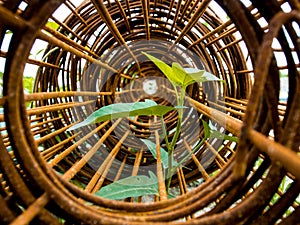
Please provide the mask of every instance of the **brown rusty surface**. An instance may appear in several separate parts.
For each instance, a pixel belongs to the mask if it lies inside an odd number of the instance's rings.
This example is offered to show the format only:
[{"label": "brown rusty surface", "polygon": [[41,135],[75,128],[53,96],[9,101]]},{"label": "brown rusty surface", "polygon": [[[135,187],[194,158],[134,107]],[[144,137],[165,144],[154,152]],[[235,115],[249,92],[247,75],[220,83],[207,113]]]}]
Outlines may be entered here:
[{"label": "brown rusty surface", "polygon": [[[18,1],[0,1],[0,71],[4,78],[0,82],[0,224],[231,224],[299,224],[300,162],[299,150],[300,140],[300,81],[299,77],[300,39],[300,6],[298,1],[270,1],[252,0],[245,4],[241,1],[218,0],[160,1],[133,0],[115,1],[95,0],[78,2],[69,0],[23,1],[23,8]],[[173,88],[161,72],[151,63],[146,61],[141,52],[150,49],[168,63],[177,60],[186,68],[190,65],[187,49],[198,57],[191,63],[199,65],[224,80],[224,84],[210,82],[191,85],[187,88],[186,104],[194,109],[190,113],[184,112],[182,123],[182,134],[176,143],[174,158],[180,161],[188,155],[187,161],[173,172],[170,190],[176,192],[176,198],[169,197],[160,148],[166,146],[160,119],[144,116],[107,121],[72,131],[67,129],[85,118],[97,109],[118,102],[135,102],[148,98],[143,91],[143,81],[155,78],[159,88],[157,96],[151,98],[161,105],[176,105]],[[122,178],[138,175],[147,175],[150,169],[158,177],[158,195],[124,199],[119,201],[99,197],[95,193],[103,187]],[[209,137],[196,152],[191,151],[204,136],[203,121],[210,121],[227,135],[239,136],[239,143]],[[178,112],[174,110],[165,115],[163,119],[170,141],[177,125]],[[36,68],[32,93],[23,93],[29,65]],[[156,158],[152,155],[147,147],[139,138],[147,138],[156,144]],[[43,57],[34,56],[34,43],[45,43]],[[69,10],[62,20],[54,11],[63,7]],[[47,21],[56,21],[57,30],[47,26]],[[280,93],[284,89],[288,90],[286,99],[279,99]],[[225,12],[226,18],[222,17],[216,5]],[[149,46],[143,40],[153,41]]]}]

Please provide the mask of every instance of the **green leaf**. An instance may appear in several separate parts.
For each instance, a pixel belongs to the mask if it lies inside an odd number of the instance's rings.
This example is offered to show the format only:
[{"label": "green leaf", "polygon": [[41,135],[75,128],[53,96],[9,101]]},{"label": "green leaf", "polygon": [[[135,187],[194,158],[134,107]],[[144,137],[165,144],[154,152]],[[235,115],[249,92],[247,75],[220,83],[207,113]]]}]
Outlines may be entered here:
[{"label": "green leaf", "polygon": [[[211,81],[220,81],[224,83],[225,81],[217,77],[211,73],[210,73],[206,71],[205,71],[203,75],[202,74],[203,80],[202,82]],[[197,79],[196,80],[197,82]]]},{"label": "green leaf", "polygon": [[205,71],[206,70],[200,70],[193,68],[185,68],[181,67],[178,63],[173,63],[172,66],[173,71],[180,81],[181,86],[185,87],[196,82],[218,81],[224,81],[218,78],[214,75]]},{"label": "green leaf", "polygon": [[[175,109],[175,107],[161,105],[157,105],[155,106],[150,107],[146,110],[152,111],[148,114],[141,114],[142,111],[137,112],[138,114],[136,115],[154,115],[162,117],[162,116],[171,111]],[[134,116],[136,116],[135,114]]]},{"label": "green leaf", "polygon": [[232,142],[237,142],[239,141],[238,137],[234,136],[230,136],[215,130],[211,132],[211,137],[214,138],[225,140],[234,141]]},{"label": "green leaf", "polygon": [[59,50],[59,47],[55,47],[53,48],[49,51],[43,56],[42,61],[44,61],[49,55],[58,50]]},{"label": "green leaf", "polygon": [[173,63],[172,64],[172,68],[173,72],[178,80],[180,84],[180,86],[184,86],[186,77],[187,77],[187,73],[185,71],[183,67],[181,67],[181,65],[175,62]]},{"label": "green leaf", "polygon": [[95,194],[98,196],[106,198],[115,200],[128,198],[129,197],[137,197],[147,195],[157,195],[158,193],[158,182],[157,178],[153,172],[149,171],[149,177],[144,175],[141,175],[128,177],[112,183],[108,185],[103,187],[98,191]]},{"label": "green leaf", "polygon": [[287,75],[289,74],[285,73],[280,72],[280,78],[284,78],[289,76]]},{"label": "green leaf", "polygon": [[147,56],[163,73],[169,80],[174,85],[182,86],[179,78],[174,72],[173,68],[172,68],[164,62],[161,60],[144,52],[142,53]]},{"label": "green leaf", "polygon": [[196,73],[187,74],[187,78],[185,80],[185,86],[187,86],[196,82],[202,82],[206,81],[203,77],[203,75],[205,72],[206,71],[202,70]]},{"label": "green leaf", "polygon": [[210,138],[208,137],[215,138],[225,140],[233,141],[234,142],[238,142],[238,137],[227,135],[223,133],[219,132],[221,131],[216,130],[216,128],[209,120],[209,124],[206,123],[206,121],[202,120],[203,125],[204,129],[204,139]]},{"label": "green leaf", "polygon": [[94,123],[101,122],[118,118],[121,118],[133,116],[137,116],[144,115],[149,116],[151,115],[162,116],[168,112],[174,109],[174,108],[169,106],[157,105],[157,103],[151,100],[146,99],[145,102],[125,103],[117,103],[102,107],[90,115],[83,121],[73,126],[68,129],[69,131]]},{"label": "green leaf", "polygon": [[201,82],[199,83],[210,81],[219,81],[223,82],[225,81],[221,79],[210,73],[205,71],[206,70],[200,70],[192,68],[187,68],[186,71],[194,71],[192,72],[188,72],[188,74],[190,77],[188,80],[189,84],[193,83],[192,80],[194,80],[194,82]]},{"label": "green leaf", "polygon": [[[151,153],[155,159],[157,159],[156,148],[156,144],[150,141],[151,140],[144,139],[140,139],[148,148]],[[161,160],[164,168],[167,169],[169,167],[168,162],[168,153],[164,148],[160,147],[160,150]],[[174,159],[172,155],[172,165],[174,166],[178,166],[178,164]]]},{"label": "green leaf", "polygon": [[179,76],[181,84],[181,86],[186,87],[191,84],[195,83],[196,82],[193,77],[189,75],[183,67],[181,67],[181,65],[177,63],[173,63],[172,66],[173,69],[175,74]]},{"label": "green leaf", "polygon": [[193,68],[185,68],[181,67],[181,65],[177,63],[176,62],[172,63],[172,68],[164,62],[161,60],[155,57],[143,52],[143,54],[147,56],[164,74],[170,81],[174,85],[185,87],[196,82],[218,81],[220,81],[225,82],[221,79],[220,79],[214,75],[205,71],[206,70],[201,70]]},{"label": "green leaf", "polygon": [[46,24],[46,26],[55,30],[56,30],[61,26],[59,24],[53,21],[48,21]]},{"label": "green leaf", "polygon": [[207,123],[205,122],[207,121],[202,120],[202,122],[204,129],[204,139],[206,139],[210,137],[211,133],[211,129]]},{"label": "green leaf", "polygon": [[43,52],[45,51],[45,49],[41,49],[34,55],[37,56]]},{"label": "green leaf", "polygon": [[77,180],[73,179],[69,181],[71,182],[71,183],[80,188],[83,189],[87,186],[85,185],[81,182]]},{"label": "green leaf", "polygon": [[23,80],[24,89],[29,93],[32,93],[33,89],[34,79],[33,77],[24,77]]}]

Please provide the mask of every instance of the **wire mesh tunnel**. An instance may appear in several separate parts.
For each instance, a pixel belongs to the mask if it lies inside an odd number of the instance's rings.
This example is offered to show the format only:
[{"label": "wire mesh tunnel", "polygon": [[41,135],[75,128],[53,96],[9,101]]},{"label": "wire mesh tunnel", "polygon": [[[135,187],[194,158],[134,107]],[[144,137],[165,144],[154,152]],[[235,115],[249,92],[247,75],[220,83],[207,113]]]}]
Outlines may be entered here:
[{"label": "wire mesh tunnel", "polygon": [[[0,111],[0,194],[0,224],[300,224],[300,158],[299,153],[300,131],[300,38],[300,5],[298,1],[270,0],[266,1],[252,0],[231,1],[207,0],[136,1],[132,0],[113,1],[93,0],[76,1],[68,0],[30,1],[0,0]],[[184,92],[172,83],[169,78],[145,53],[152,55],[166,63],[171,68],[176,68],[179,77],[191,70],[196,80],[207,79],[187,85],[184,97],[184,104],[177,108],[179,95]],[[143,113],[133,114],[133,107],[126,111],[127,106],[149,102],[159,106],[173,108],[162,116]],[[103,120],[77,127],[94,112],[110,107],[110,112]]]}]

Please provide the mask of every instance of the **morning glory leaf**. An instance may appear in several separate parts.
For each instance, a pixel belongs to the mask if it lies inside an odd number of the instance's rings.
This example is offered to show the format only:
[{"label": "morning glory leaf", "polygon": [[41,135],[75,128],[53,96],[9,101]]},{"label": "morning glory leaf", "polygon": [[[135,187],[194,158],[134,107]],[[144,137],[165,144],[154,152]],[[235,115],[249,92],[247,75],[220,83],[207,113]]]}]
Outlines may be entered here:
[{"label": "morning glory leaf", "polygon": [[137,197],[147,195],[157,195],[158,193],[158,181],[156,176],[153,172],[149,171],[149,177],[144,175],[131,176],[117,181],[110,184],[101,188],[100,190],[95,193],[95,195],[106,198],[114,200],[118,200],[123,199],[130,197]]},{"label": "morning glory leaf", "polygon": [[147,56],[163,73],[173,85],[176,85],[181,86],[180,80],[176,73],[174,73],[174,71],[171,67],[161,60],[144,52],[142,53]]},{"label": "morning glory leaf", "polygon": [[151,100],[146,99],[145,102],[125,103],[117,103],[102,107],[90,115],[83,121],[69,128],[68,131],[74,130],[79,128],[90,124],[95,123],[101,122],[118,118],[122,118],[127,117],[144,115],[148,116],[153,115],[162,116],[175,108],[169,106],[159,105],[155,102]]},{"label": "morning glory leaf", "polygon": [[[146,139],[140,139],[141,141],[145,143],[151,153],[155,159],[157,159],[156,148],[156,144]],[[168,164],[168,152],[164,149],[161,146],[160,149],[161,160],[164,168],[167,169],[169,165]],[[172,160],[172,164],[173,166],[177,166],[178,164],[174,159],[173,157]]]}]

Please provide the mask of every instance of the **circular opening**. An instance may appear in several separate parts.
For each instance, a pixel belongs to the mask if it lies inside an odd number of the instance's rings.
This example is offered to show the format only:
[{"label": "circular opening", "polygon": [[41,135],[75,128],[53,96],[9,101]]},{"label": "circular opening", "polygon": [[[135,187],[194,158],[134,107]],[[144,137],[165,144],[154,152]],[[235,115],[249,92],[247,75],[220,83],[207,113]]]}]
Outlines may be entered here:
[{"label": "circular opening", "polygon": [[[121,224],[125,222],[140,224],[148,222],[178,222],[206,224],[214,224],[229,218],[228,223],[248,223],[266,221],[272,222],[292,221],[299,204],[299,192],[297,162],[286,163],[286,154],[273,155],[280,150],[292,154],[299,151],[297,118],[292,120],[290,115],[298,115],[297,102],[299,66],[299,17],[296,12],[298,5],[294,2],[279,1],[275,3],[259,3],[255,1],[239,1],[232,3],[228,1],[113,1],[84,1],[80,3],[68,0],[60,4],[56,1],[41,3],[23,1],[19,4],[0,2],[1,18],[4,22],[0,28],[1,60],[0,74],[3,78],[0,101],[1,143],[0,171],[3,196],[15,195],[17,209],[10,220],[36,204],[39,209],[32,214],[40,222],[50,223],[57,220],[53,215],[69,223]],[[294,203],[284,207],[285,212],[278,212],[279,198]],[[278,23],[282,27],[279,32],[275,32]],[[271,152],[266,145],[277,150]],[[273,44],[268,46],[270,38]],[[262,71],[269,71],[268,76]]]}]

